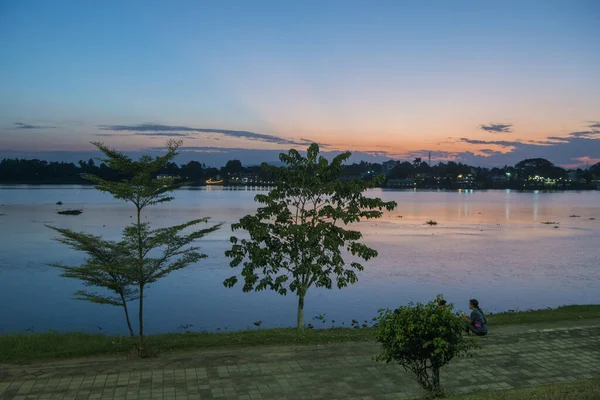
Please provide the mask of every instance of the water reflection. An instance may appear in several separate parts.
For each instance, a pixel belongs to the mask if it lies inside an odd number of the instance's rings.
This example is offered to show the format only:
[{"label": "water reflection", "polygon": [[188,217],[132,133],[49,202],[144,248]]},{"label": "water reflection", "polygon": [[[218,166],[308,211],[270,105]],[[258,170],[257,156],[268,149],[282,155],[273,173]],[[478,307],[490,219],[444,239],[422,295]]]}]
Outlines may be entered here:
[{"label": "water reflection", "polygon": [[[367,221],[358,225],[368,244],[378,250],[379,256],[366,264],[357,285],[341,290],[316,290],[309,293],[306,305],[306,317],[327,313],[328,318],[344,321],[370,319],[382,307],[393,307],[411,301],[425,301],[440,293],[461,306],[471,297],[480,298],[488,311],[522,308],[538,308],[577,303],[600,303],[600,280],[595,249],[600,239],[600,192],[564,193],[523,193],[511,191],[373,191],[368,193],[398,202],[398,208],[378,222]],[[95,329],[96,325],[117,331],[123,327],[119,309],[72,301],[72,293],[81,288],[76,282],[60,278],[58,272],[46,266],[50,262],[78,263],[82,257],[52,240],[52,234],[43,225],[48,223],[114,238],[119,237],[123,224],[130,221],[130,207],[88,187],[0,187],[0,267],[0,301],[2,305],[0,327],[6,331],[23,329],[35,323],[35,330],[56,329]],[[267,292],[245,294],[239,289],[224,289],[222,280],[233,274],[223,253],[229,246],[230,224],[256,209],[253,199],[259,188],[228,188],[213,186],[178,191],[172,203],[151,208],[146,215],[158,228],[209,215],[214,222],[223,221],[227,225],[200,244],[209,258],[185,270],[177,272],[150,288],[148,296],[148,329],[152,332],[173,331],[180,323],[211,330],[218,327],[243,328],[257,320],[265,321],[264,326],[294,325],[294,298]],[[84,213],[76,217],[57,216],[55,203],[60,200],[69,208],[84,208]],[[539,223],[539,217],[561,222],[559,230]],[[427,220],[438,221],[435,227],[424,225]],[[582,218],[569,218],[574,213]]]},{"label": "water reflection", "polygon": [[504,199],[505,197],[505,220],[508,221],[510,220],[510,207],[511,191],[510,189],[506,189]]},{"label": "water reflection", "polygon": [[538,220],[539,204],[539,191],[535,190],[533,194],[533,220],[536,221]]}]

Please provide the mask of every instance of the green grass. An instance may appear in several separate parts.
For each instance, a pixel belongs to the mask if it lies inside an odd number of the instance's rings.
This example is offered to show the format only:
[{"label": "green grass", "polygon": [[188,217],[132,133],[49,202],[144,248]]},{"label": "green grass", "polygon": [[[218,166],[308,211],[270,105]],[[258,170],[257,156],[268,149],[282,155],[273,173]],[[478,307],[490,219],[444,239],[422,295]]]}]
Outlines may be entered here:
[{"label": "green grass", "polygon": [[565,306],[554,309],[537,310],[515,311],[487,315],[490,327],[495,326],[549,322],[557,322],[600,318],[600,305],[574,305],[570,306]]},{"label": "green grass", "polygon": [[[307,329],[299,334],[293,327],[283,329],[261,329],[222,333],[183,333],[159,334],[148,336],[148,342],[152,348],[162,351],[170,351],[190,349],[240,346],[247,347],[262,345],[319,344],[373,340],[373,329],[355,329],[339,328],[311,330]],[[134,347],[134,342],[130,337],[118,336],[109,336],[100,334],[47,332],[34,334],[10,334],[0,335],[0,363],[22,363],[36,360],[54,358],[54,359],[104,355],[113,355],[127,353]]]},{"label": "green grass", "polygon": [[467,395],[457,396],[453,396],[448,400],[540,400],[595,400],[600,399],[600,377],[595,379],[585,380],[569,383],[556,384],[529,388],[495,392],[480,392]]},{"label": "green grass", "polygon": [[[373,341],[374,328],[353,329],[349,328],[315,329],[307,329],[300,333],[291,327],[285,329],[261,329],[222,333],[184,333],[162,334],[148,336],[152,347],[160,351],[171,351],[191,349],[240,346],[307,344],[323,344],[356,341]],[[36,360],[123,354],[133,349],[133,340],[128,337],[81,333],[63,333],[50,332],[29,334],[21,333],[0,335],[0,363],[24,363]],[[489,327],[506,325],[542,322],[557,322],[596,318],[600,318],[600,305],[563,306],[558,309],[502,313],[489,316]]]}]

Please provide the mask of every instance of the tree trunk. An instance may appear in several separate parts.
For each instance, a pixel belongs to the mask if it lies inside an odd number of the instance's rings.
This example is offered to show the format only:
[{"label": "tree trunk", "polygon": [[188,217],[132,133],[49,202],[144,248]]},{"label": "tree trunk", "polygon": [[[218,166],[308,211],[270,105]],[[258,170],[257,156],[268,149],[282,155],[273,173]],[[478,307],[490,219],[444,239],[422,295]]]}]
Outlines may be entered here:
[{"label": "tree trunk", "polygon": [[304,294],[299,292],[298,299],[297,322],[297,329],[301,331],[304,327],[303,323],[304,307]]},{"label": "tree trunk", "polygon": [[139,302],[139,353],[141,357],[144,357],[144,351],[143,347],[144,335],[143,312],[143,292],[144,286],[140,285],[139,291],[140,295]]},{"label": "tree trunk", "polygon": [[432,393],[434,397],[442,397],[443,395],[442,390],[440,384],[440,368],[436,366],[433,366],[432,369]]},{"label": "tree trunk", "polygon": [[143,311],[143,299],[144,295],[143,291],[144,287],[143,264],[143,251],[142,247],[141,224],[141,208],[137,207],[137,216],[138,238],[138,273],[139,295],[139,349],[138,349],[140,357],[144,357],[144,342],[143,344],[144,338]]},{"label": "tree trunk", "polygon": [[123,294],[120,294],[123,304],[123,306],[126,318],[127,325],[130,333],[130,336],[133,337],[135,336],[132,327],[129,315],[127,304]]}]

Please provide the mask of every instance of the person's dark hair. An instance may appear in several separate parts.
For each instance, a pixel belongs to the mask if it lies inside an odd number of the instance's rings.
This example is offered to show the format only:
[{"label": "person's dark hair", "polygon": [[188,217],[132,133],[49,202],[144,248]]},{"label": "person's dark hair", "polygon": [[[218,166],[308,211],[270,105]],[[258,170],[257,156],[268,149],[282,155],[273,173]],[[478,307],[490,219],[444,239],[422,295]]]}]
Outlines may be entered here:
[{"label": "person's dark hair", "polygon": [[447,303],[447,301],[443,299],[439,301],[439,306],[445,306]]},{"label": "person's dark hair", "polygon": [[478,300],[474,299],[470,299],[469,301],[472,306],[480,312],[483,318],[485,324],[486,323],[487,325],[487,319],[479,306],[479,304]]}]

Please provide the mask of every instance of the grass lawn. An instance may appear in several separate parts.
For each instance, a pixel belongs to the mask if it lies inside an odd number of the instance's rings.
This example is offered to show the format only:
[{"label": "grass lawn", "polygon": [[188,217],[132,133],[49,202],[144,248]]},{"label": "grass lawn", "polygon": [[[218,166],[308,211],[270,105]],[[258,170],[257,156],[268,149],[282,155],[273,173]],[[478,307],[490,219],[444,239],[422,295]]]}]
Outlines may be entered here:
[{"label": "grass lawn", "polygon": [[[284,329],[261,329],[222,333],[181,333],[150,335],[148,339],[153,347],[161,351],[167,351],[202,348],[238,346],[305,344],[318,344],[373,340],[374,328],[353,329],[349,328],[315,329],[307,329],[299,334],[293,327]],[[0,335],[0,363],[24,363],[36,360],[55,358],[67,358],[100,355],[112,355],[126,353],[133,348],[132,338],[121,336],[109,336],[101,334],[47,332],[30,334],[22,333]],[[600,305],[563,306],[558,309],[502,313],[490,315],[489,320],[490,327],[504,325],[543,322],[553,322],[600,318]]]},{"label": "grass lawn", "polygon": [[600,399],[600,378],[585,380],[570,383],[558,384],[496,392],[481,392],[460,396],[452,396],[449,400],[524,400],[595,400]]},{"label": "grass lawn", "polygon": [[547,322],[571,321],[576,320],[600,318],[600,305],[575,305],[571,306],[565,306],[554,309],[539,310],[515,311],[487,315],[489,321],[489,326],[498,326],[516,324],[523,324]]}]

